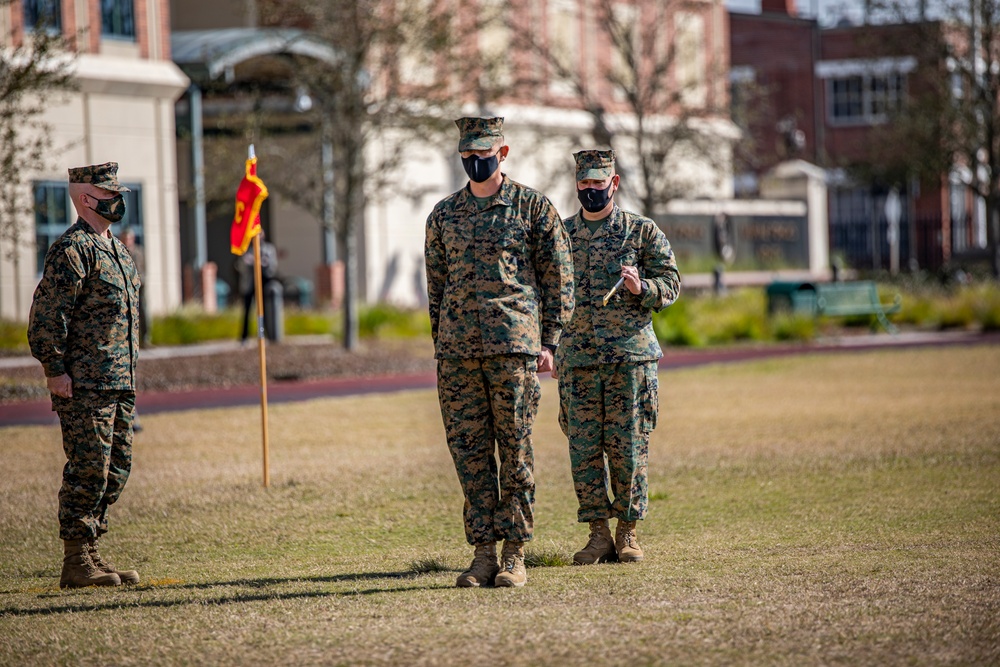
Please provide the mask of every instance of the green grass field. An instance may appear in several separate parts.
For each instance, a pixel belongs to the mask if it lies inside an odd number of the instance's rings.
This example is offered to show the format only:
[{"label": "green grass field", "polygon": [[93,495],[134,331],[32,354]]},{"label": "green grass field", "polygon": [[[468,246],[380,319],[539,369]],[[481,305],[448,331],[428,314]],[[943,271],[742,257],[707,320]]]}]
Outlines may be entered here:
[{"label": "green grass field", "polygon": [[63,458],[57,428],[0,428],[5,465],[0,498],[0,665],[311,665],[704,665],[995,665],[1000,663],[1000,347],[982,346],[810,356],[674,371],[661,375],[661,421],[652,438],[650,461],[650,512],[639,533],[648,560],[636,565],[561,566],[586,540],[586,526],[577,523],[565,441],[556,424],[555,384],[546,380],[536,430],[536,536],[529,553],[547,566],[532,567],[524,589],[455,589],[454,579],[472,557],[461,527],[462,497],[445,442],[433,390],[271,406],[272,488],[261,489],[259,412],[251,408],[143,416],[145,430],[136,438],[133,477],[114,513],[104,549],[119,566],[139,568],[144,582],[130,589],[58,590],[61,547],[57,538],[56,497]]}]

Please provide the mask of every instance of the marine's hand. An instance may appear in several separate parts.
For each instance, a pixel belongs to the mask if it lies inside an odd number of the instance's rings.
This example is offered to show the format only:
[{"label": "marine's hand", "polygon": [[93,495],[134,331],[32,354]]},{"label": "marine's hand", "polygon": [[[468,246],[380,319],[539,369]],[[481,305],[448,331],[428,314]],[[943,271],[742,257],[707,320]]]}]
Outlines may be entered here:
[{"label": "marine's hand", "polygon": [[553,355],[552,351],[545,347],[543,347],[538,357],[537,372],[548,372],[553,370]]},{"label": "marine's hand", "polygon": [[621,275],[624,279],[624,283],[627,289],[633,294],[640,294],[642,290],[641,280],[639,276],[638,268],[634,266],[623,266]]},{"label": "marine's hand", "polygon": [[72,398],[72,380],[68,374],[64,374],[59,376],[47,378],[47,386],[51,393],[57,396],[68,398]]}]

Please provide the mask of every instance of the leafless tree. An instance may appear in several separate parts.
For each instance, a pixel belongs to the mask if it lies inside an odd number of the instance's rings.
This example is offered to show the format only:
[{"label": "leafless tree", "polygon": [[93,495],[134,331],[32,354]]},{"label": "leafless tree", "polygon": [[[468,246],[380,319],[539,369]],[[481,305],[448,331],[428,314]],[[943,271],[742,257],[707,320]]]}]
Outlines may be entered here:
[{"label": "leafless tree", "polygon": [[[8,48],[0,48],[0,244],[4,257],[12,262],[14,286],[14,312],[21,312],[20,293],[20,265],[22,252],[28,247],[33,247],[35,238],[31,221],[34,210],[34,202],[29,185],[31,176],[48,169],[53,148],[52,128],[43,118],[46,109],[61,100],[63,95],[75,88],[73,73],[74,55],[62,34],[46,27],[48,17],[41,16],[38,27],[26,25],[22,37],[15,33],[4,37]],[[12,0],[0,0],[0,9],[8,7]]]},{"label": "leafless tree", "polygon": [[296,66],[296,84],[309,93],[317,116],[324,148],[329,151],[329,163],[318,168],[314,158],[305,170],[289,161],[286,183],[292,186],[297,201],[315,214],[336,233],[338,253],[345,266],[344,345],[353,350],[358,343],[358,236],[363,227],[367,200],[395,181],[403,152],[420,144],[413,139],[435,136],[447,126],[445,109],[457,106],[450,95],[449,77],[465,68],[459,53],[457,18],[429,0],[288,0],[261,5],[262,23],[302,27],[334,48],[338,63],[302,60]]},{"label": "leafless tree", "polygon": [[[870,159],[869,164],[882,171],[883,180],[899,179],[903,172],[940,182],[950,172],[961,174],[966,185],[985,202],[989,259],[993,275],[1000,278],[1000,0],[947,0],[930,5],[912,0],[890,0],[879,7],[881,15],[896,24],[905,27],[905,49],[919,61],[917,80],[909,85],[911,93],[907,101],[878,134],[872,152],[882,160]],[[893,151],[879,151],[884,146],[893,146]],[[886,155],[893,155],[897,158],[886,163]]]},{"label": "leafless tree", "polygon": [[[536,90],[562,86],[592,118],[591,136],[598,145],[616,148],[618,169],[626,176],[622,182],[647,216],[661,211],[671,199],[706,190],[704,180],[710,174],[728,174],[731,170],[731,147],[738,134],[730,119],[726,91],[727,63],[717,56],[722,50],[706,49],[706,40],[710,34],[712,4],[687,3],[682,0],[638,0],[626,3],[609,0],[595,0],[568,8],[585,27],[582,40],[575,34],[560,33],[558,16],[544,32],[540,22],[525,21],[532,14],[523,1],[512,3],[509,19],[514,49],[533,54],[542,63],[541,67],[518,67],[518,90]],[[694,163],[705,168],[693,171],[682,168]],[[610,57],[602,60],[600,53],[609,53]]]}]

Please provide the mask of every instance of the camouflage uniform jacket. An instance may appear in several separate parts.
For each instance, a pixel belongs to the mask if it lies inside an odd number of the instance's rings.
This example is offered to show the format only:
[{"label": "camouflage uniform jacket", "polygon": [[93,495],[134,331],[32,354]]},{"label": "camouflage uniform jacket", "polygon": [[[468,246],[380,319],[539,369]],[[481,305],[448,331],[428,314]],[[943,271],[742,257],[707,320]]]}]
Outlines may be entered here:
[{"label": "camouflage uniform jacket", "polygon": [[103,239],[81,218],[47,250],[42,278],[35,291],[30,314],[28,337],[32,355],[40,361],[47,377],[55,377],[66,373],[71,377],[74,388],[101,390],[134,390],[138,348],[138,292],[140,280],[132,259],[125,246],[117,238]]},{"label": "camouflage uniform jacket", "polygon": [[[655,360],[663,356],[652,326],[652,314],[675,302],[680,290],[679,271],[669,243],[662,232],[652,220],[620,209],[616,204],[608,219],[592,235],[580,212],[563,221],[572,241],[576,291],[573,316],[564,333],[556,358],[557,364],[574,367],[613,363]],[[640,295],[634,295],[623,284],[605,307],[602,300],[619,279],[623,265],[635,265],[646,287]]]},{"label": "camouflage uniform jacket", "polygon": [[504,176],[501,188],[481,210],[468,186],[439,202],[427,219],[425,251],[430,316],[436,358],[458,359],[516,353],[538,355],[543,344],[556,346],[573,309],[573,278],[569,240],[556,209],[545,196]]}]

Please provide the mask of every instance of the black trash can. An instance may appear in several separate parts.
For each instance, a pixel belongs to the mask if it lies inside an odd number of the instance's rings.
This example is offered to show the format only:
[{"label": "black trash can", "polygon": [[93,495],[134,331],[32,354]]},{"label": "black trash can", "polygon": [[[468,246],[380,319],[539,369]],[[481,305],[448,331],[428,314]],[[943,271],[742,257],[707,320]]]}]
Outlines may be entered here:
[{"label": "black trash can", "polygon": [[774,281],[766,289],[768,314],[772,315],[779,312],[790,312],[794,314],[809,315],[816,315],[817,289],[815,283],[803,281]]},{"label": "black trash can", "polygon": [[279,280],[271,280],[264,284],[264,322],[265,334],[269,341],[280,342],[283,338],[284,333],[283,298],[283,287]]}]

